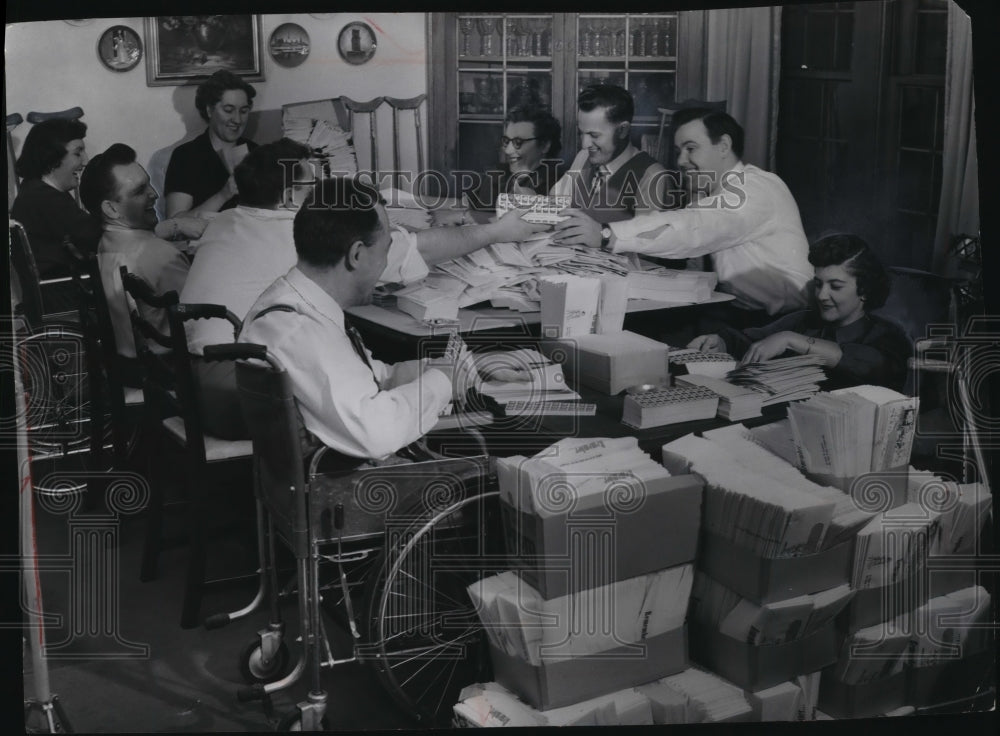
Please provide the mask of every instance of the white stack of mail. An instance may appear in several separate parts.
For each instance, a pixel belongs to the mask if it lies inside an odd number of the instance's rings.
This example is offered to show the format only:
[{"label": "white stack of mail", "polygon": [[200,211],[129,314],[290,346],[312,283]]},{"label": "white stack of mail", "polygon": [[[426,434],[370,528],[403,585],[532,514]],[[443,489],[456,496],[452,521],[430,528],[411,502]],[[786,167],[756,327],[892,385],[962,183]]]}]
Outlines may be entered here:
[{"label": "white stack of mail", "polygon": [[610,486],[622,488],[630,486],[640,489],[652,480],[671,476],[669,472],[640,449],[636,437],[616,438],[568,438],[561,440],[532,457],[516,456],[496,459],[501,498],[513,507],[525,511],[532,511],[551,508],[557,500],[571,493],[577,500],[595,494],[605,494]]},{"label": "white stack of mail", "polygon": [[902,582],[924,573],[931,541],[938,529],[937,518],[927,513],[920,504],[909,502],[895,508],[877,514],[859,531],[856,539],[854,561],[852,573],[852,587],[859,590],[884,587]]},{"label": "white stack of mail", "polygon": [[[762,412],[762,403],[767,395],[760,391],[750,388],[734,385],[722,379],[699,373],[675,376],[675,385],[696,386],[704,387],[718,396],[719,402],[717,412],[718,416],[729,421],[738,421],[759,416]],[[712,365],[708,363],[703,365]]]},{"label": "white stack of mail", "polygon": [[684,623],[693,577],[693,565],[687,564],[546,600],[531,586],[511,570],[479,580],[467,588],[492,645],[500,651],[536,666],[611,650],[630,642],[639,642],[680,628]]},{"label": "white stack of mail", "polygon": [[918,505],[937,519],[937,533],[932,535],[929,553],[933,555],[949,555],[975,552],[979,533],[989,517],[993,500],[989,488],[983,483],[959,483],[948,481],[927,471],[918,471],[911,467],[908,476],[907,500]]},{"label": "white stack of mail", "polygon": [[729,454],[728,446],[692,435],[687,435],[663,446],[664,462],[677,457],[705,479],[702,528],[762,557],[775,558],[813,553],[823,548],[824,540],[831,525],[836,504],[834,500],[803,488],[801,483],[775,477],[768,467],[751,460],[742,465]]},{"label": "white stack of mail", "polygon": [[746,720],[752,711],[742,689],[712,673],[696,667],[692,667],[638,689],[654,702],[670,702],[670,695],[663,693],[663,687],[685,696],[687,700],[684,723],[707,723],[737,720]]},{"label": "white stack of mail", "polygon": [[436,274],[429,274],[427,278],[398,290],[394,292],[396,307],[419,321],[438,319],[454,320],[458,318],[459,299],[462,289],[451,279],[443,278]]},{"label": "white stack of mail", "polygon": [[332,176],[352,174],[358,171],[357,161],[351,134],[326,120],[302,117],[285,117],[282,122],[284,135],[292,140],[306,145],[323,163],[323,176]]},{"label": "white stack of mail", "polygon": [[695,304],[704,302],[709,300],[718,283],[717,273],[662,268],[655,270],[635,271],[628,274],[627,278],[628,298],[633,299],[641,299],[674,304]]},{"label": "white stack of mail", "polygon": [[[499,403],[504,404],[510,401],[568,401],[579,399],[579,394],[567,386],[561,365],[550,360],[536,349],[522,348],[509,351],[480,353],[476,355],[476,363],[480,376],[484,379],[476,386],[480,393],[492,397]],[[501,380],[505,372],[515,369],[520,380]]]},{"label": "white stack of mail", "polygon": [[781,645],[810,635],[828,623],[847,606],[855,592],[845,583],[829,590],[795,596],[762,604],[747,599],[705,574],[697,571],[691,597],[690,620],[698,622],[733,639],[755,646]]},{"label": "white stack of mail", "polygon": [[562,210],[571,206],[571,197],[567,195],[560,195],[518,194],[503,192],[498,195],[496,209],[496,213],[498,218],[515,208],[528,210],[521,218],[528,222],[543,224],[553,224],[567,220],[568,216],[558,214]]},{"label": "white stack of mail", "polygon": [[734,357],[726,353],[707,352],[683,348],[670,348],[669,361],[672,366],[683,366],[688,375],[695,375],[708,376],[723,379],[738,365]]},{"label": "white stack of mail", "polygon": [[847,685],[858,685],[884,679],[901,673],[905,664],[906,653],[910,645],[910,626],[902,621],[890,620],[856,630],[844,638],[837,661],[823,676]]},{"label": "white stack of mail", "polygon": [[728,382],[738,385],[761,389],[769,395],[761,402],[765,406],[777,403],[794,401],[807,398],[819,391],[819,383],[825,380],[826,376],[822,368],[822,359],[818,356],[807,354],[742,365],[729,372],[726,377]]},{"label": "white stack of mail", "polygon": [[709,389],[698,386],[676,387],[658,389],[634,395],[626,395],[623,404],[622,423],[633,428],[640,429],[697,420],[715,418],[719,404],[719,397]]},{"label": "white stack of mail", "polygon": [[805,470],[811,473],[826,474],[841,478],[852,478],[868,472],[905,467],[909,459],[918,400],[881,387],[859,386],[830,393],[820,392],[806,401],[788,406],[788,416],[794,441]]},{"label": "white stack of mail", "polygon": [[932,599],[915,611],[915,619],[919,625],[912,628],[912,646],[910,652],[910,661],[914,666],[923,667],[986,650],[990,645],[991,625],[990,593],[984,588],[976,584]]}]

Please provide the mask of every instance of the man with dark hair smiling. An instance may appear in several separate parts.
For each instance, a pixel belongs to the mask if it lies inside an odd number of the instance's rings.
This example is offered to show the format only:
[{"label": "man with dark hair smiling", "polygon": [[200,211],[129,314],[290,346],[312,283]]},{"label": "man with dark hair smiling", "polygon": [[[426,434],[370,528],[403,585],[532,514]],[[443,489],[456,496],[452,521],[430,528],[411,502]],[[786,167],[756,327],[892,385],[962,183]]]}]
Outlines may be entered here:
[{"label": "man with dark hair smiling", "polygon": [[[678,152],[678,164],[692,193],[692,202],[683,209],[638,214],[633,220],[612,223],[600,239],[591,237],[583,243],[592,247],[602,247],[616,253],[631,252],[673,259],[710,255],[719,278],[720,288],[736,296],[734,307],[718,310],[718,317],[735,328],[763,324],[773,316],[806,306],[806,287],[814,275],[808,259],[808,244],[795,200],[779,176],[742,162],[743,129],[728,113],[700,108],[680,110],[675,116],[675,147]],[[701,331],[714,331],[714,326],[705,325]]]},{"label": "man with dark hair smiling", "polygon": [[454,382],[455,366],[439,361],[416,360],[390,365],[374,359],[362,345],[360,335],[344,321],[344,309],[367,303],[388,262],[392,233],[377,191],[356,179],[336,178],[323,181],[295,215],[293,232],[298,263],[266,289],[249,311],[239,341],[264,344],[287,368],[306,434],[305,451],[324,444],[353,464],[386,457],[416,440],[433,428],[442,409],[453,399],[453,384],[460,388],[468,383],[464,377]]},{"label": "man with dark hair smiling", "polygon": [[[173,244],[157,236],[155,229],[160,228],[172,233],[190,227],[189,236],[199,237],[206,222],[193,218],[180,218],[159,224],[154,206],[158,196],[144,168],[137,163],[135,150],[125,144],[117,143],[92,159],[82,175],[80,187],[81,198],[88,211],[103,223],[104,232],[98,248],[98,257],[103,285],[112,319],[118,352],[129,359],[136,356],[127,300],[119,273],[120,266],[125,265],[129,271],[147,280],[157,293],[182,289],[189,266],[188,258]],[[143,315],[164,332],[168,331],[166,315],[160,310]],[[137,376],[129,376],[130,383]]]}]

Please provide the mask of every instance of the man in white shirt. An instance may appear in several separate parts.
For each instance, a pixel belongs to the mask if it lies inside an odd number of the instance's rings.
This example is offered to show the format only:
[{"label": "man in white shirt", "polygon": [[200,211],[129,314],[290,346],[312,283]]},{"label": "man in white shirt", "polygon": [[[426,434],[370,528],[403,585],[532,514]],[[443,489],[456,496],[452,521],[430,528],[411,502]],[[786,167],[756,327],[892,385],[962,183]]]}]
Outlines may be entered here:
[{"label": "man in white shirt", "polygon": [[[390,365],[374,359],[361,343],[360,335],[344,322],[344,309],[369,302],[372,290],[386,268],[392,237],[386,214],[373,188],[353,179],[341,178],[324,180],[295,216],[294,231],[297,264],[266,289],[249,311],[239,341],[264,344],[287,368],[307,438],[306,451],[321,443],[355,462],[386,457],[418,439],[433,427],[442,409],[452,400],[455,367],[440,361],[415,360]],[[460,376],[455,385],[468,385]]]},{"label": "man in white shirt", "polygon": [[598,233],[609,223],[630,219],[637,213],[660,208],[666,170],[654,159],[631,144],[631,124],[634,113],[634,102],[629,91],[615,85],[600,84],[588,87],[579,95],[577,119],[581,148],[567,173],[556,182],[550,194],[571,196],[572,208],[563,212],[570,217],[556,227],[555,241],[566,244],[583,243],[588,234]]},{"label": "man in white shirt", "polygon": [[590,236],[584,244],[594,247],[603,247],[616,253],[631,252],[669,258],[687,258],[710,255],[719,278],[720,289],[735,295],[734,309],[728,310],[732,327],[742,327],[765,323],[775,315],[802,308],[807,304],[806,288],[814,273],[808,261],[808,245],[796,203],[786,185],[774,174],[742,162],[743,128],[725,112],[703,109],[685,109],[675,114],[675,146],[678,151],[678,164],[692,193],[692,202],[683,209],[638,214],[633,220],[612,223],[599,237]]},{"label": "man in white shirt", "polygon": [[[186,217],[158,224],[154,206],[158,197],[144,168],[136,162],[136,152],[126,144],[116,143],[90,161],[81,178],[80,190],[83,203],[92,215],[101,219],[104,231],[98,249],[97,258],[114,330],[117,350],[125,358],[135,358],[136,352],[129,313],[130,305],[121,283],[120,268],[123,264],[129,271],[147,280],[157,294],[182,289],[188,272],[189,261],[176,245],[157,236],[157,231],[164,228],[168,234],[190,227],[189,235],[197,237],[204,227],[204,221]],[[143,316],[166,335],[169,331],[165,311],[144,309]],[[125,361],[126,382],[139,386],[139,375],[134,361]]]}]

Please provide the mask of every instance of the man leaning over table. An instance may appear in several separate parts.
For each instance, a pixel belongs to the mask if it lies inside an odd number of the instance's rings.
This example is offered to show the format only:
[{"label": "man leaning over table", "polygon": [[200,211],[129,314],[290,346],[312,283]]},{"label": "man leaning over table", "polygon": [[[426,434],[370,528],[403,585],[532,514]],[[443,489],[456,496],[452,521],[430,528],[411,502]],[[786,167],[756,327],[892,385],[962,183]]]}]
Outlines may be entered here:
[{"label": "man leaning over table", "polygon": [[738,329],[767,323],[775,316],[807,305],[807,286],[814,274],[808,259],[808,245],[796,203],[784,182],[776,175],[742,161],[744,129],[725,112],[699,108],[680,110],[675,116],[676,131],[674,139],[680,166],[693,199],[684,209],[638,213],[632,220],[614,222],[598,231],[591,229],[562,240],[567,243],[599,247],[617,253],[630,252],[668,258],[688,258],[710,255],[722,290],[735,295],[734,303],[715,307],[700,329],[711,332],[720,322]]},{"label": "man leaning over table", "polygon": [[387,266],[393,234],[376,190],[352,178],[335,178],[320,182],[313,197],[295,215],[293,233],[298,263],[266,289],[251,308],[238,341],[264,344],[287,368],[303,424],[305,452],[324,444],[340,457],[345,467],[357,466],[367,459],[383,459],[420,438],[434,426],[441,411],[470,381],[458,362],[414,360],[389,365],[373,358],[354,329],[345,323],[344,309],[370,302],[372,291]]}]

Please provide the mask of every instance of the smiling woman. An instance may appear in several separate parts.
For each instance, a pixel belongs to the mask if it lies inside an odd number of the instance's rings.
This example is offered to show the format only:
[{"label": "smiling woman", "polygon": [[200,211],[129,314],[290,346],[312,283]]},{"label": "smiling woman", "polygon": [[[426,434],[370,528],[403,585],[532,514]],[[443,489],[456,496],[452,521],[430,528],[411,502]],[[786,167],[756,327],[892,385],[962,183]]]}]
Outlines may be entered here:
[{"label": "smiling woman", "polygon": [[812,354],[820,356],[829,378],[822,386],[824,390],[859,384],[875,384],[901,390],[905,384],[907,360],[913,352],[910,342],[900,327],[869,312],[884,305],[889,292],[889,279],[884,269],[865,241],[856,235],[838,234],[822,238],[810,247],[809,260],[816,270],[813,282],[813,308],[789,314],[763,327],[743,330],[727,329],[718,334],[702,335],[690,343],[689,347],[709,351],[727,351],[742,359],[742,363],[765,361],[786,354]]},{"label": "smiling woman", "polygon": [[256,144],[242,137],[245,130],[256,91],[253,86],[229,71],[219,70],[197,88],[195,104],[201,117],[209,124],[206,131],[195,139],[179,146],[172,154],[165,177],[166,210],[169,218],[184,213],[194,215],[215,212],[235,206],[237,192],[232,177],[233,170]]}]

